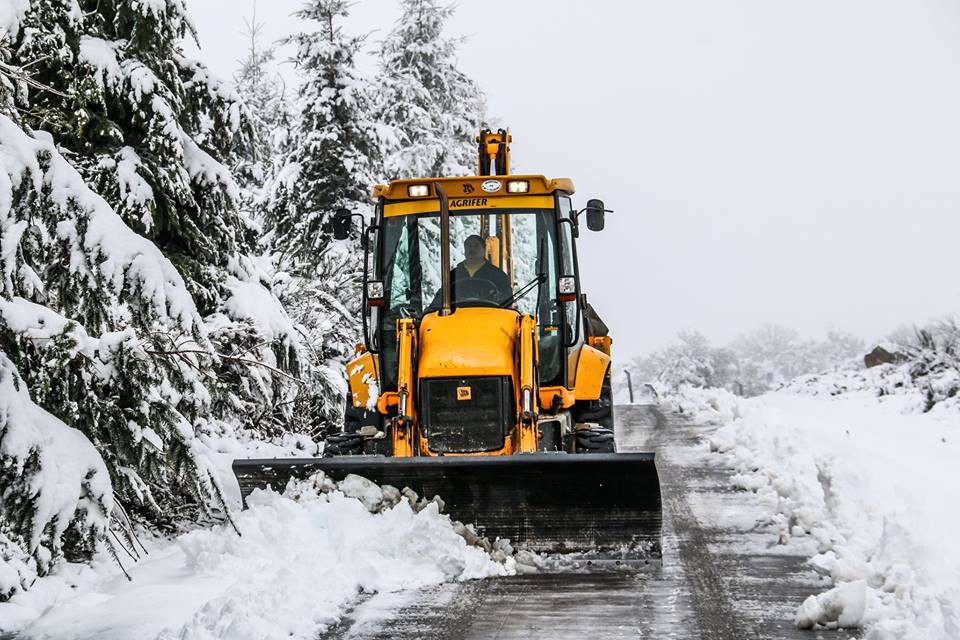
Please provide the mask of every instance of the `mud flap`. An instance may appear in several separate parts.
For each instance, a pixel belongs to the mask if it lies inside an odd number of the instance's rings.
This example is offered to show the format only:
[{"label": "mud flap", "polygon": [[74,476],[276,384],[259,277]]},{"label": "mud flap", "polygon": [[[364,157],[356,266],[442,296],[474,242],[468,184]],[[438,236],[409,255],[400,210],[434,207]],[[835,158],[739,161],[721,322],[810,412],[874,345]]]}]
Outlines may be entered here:
[{"label": "mud flap", "polygon": [[477,531],[491,538],[508,538],[540,553],[585,553],[602,552],[626,559],[661,557],[661,495],[654,453],[632,453],[577,455],[558,453],[538,453],[507,456],[463,456],[396,458],[373,456],[345,456],[332,458],[235,460],[233,466],[246,507],[246,498],[254,489],[271,487],[281,492],[291,478],[305,478],[320,470],[337,481],[352,473],[399,488],[409,487],[424,497],[442,496],[446,512],[454,519],[477,526]]}]

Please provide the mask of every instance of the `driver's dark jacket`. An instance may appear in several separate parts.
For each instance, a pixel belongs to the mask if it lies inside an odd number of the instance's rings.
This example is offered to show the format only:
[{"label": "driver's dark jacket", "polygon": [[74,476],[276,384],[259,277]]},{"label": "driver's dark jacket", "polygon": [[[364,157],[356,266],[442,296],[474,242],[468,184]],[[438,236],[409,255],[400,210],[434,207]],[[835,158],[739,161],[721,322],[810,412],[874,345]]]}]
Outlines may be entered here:
[{"label": "driver's dark jacket", "polygon": [[462,262],[451,270],[452,298],[457,301],[457,283],[461,281],[478,280],[491,282],[497,287],[496,297],[490,301],[500,305],[512,296],[512,289],[507,276],[502,270],[494,266],[489,261],[485,261],[471,277],[469,271]]}]

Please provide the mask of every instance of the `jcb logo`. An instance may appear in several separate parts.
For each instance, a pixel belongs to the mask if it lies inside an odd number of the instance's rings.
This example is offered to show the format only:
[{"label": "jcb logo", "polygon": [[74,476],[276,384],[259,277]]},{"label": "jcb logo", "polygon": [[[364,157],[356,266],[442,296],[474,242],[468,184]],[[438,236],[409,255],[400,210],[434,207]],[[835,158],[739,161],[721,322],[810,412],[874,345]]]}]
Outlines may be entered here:
[{"label": "jcb logo", "polygon": [[467,386],[461,386],[457,388],[457,400],[460,401],[471,400],[472,396],[471,387]]}]

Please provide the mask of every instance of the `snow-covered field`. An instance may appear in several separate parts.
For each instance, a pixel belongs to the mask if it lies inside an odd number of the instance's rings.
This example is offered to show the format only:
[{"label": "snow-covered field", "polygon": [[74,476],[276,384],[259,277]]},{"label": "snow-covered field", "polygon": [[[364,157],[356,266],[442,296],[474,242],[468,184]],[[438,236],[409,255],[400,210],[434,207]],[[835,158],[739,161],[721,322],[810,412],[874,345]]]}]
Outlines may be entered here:
[{"label": "snow-covered field", "polygon": [[834,588],[805,601],[796,614],[797,626],[862,627],[867,639],[960,639],[960,510],[956,507],[960,488],[960,412],[954,402],[924,414],[921,392],[905,388],[891,395],[877,395],[883,373],[870,371],[801,379],[778,391],[745,401],[721,391],[692,390],[677,402],[700,421],[724,424],[711,438],[711,449],[725,455],[738,471],[736,482],[743,488],[769,495],[777,506],[771,518],[780,525],[780,543],[789,545],[794,537],[812,536],[820,552],[809,561],[813,567],[833,580]]},{"label": "snow-covered field", "polygon": [[54,574],[0,606],[0,631],[21,633],[30,639],[152,639],[165,640],[310,638],[335,621],[364,593],[389,592],[452,581],[513,573],[514,559],[467,543],[434,502],[415,505],[397,493],[386,492],[360,478],[351,477],[336,487],[328,480],[289,487],[285,494],[257,491],[250,498],[250,509],[236,514],[237,533],[227,525],[193,531],[170,541],[147,542],[148,556],[130,567],[131,582],[104,553],[92,566],[62,563]]}]

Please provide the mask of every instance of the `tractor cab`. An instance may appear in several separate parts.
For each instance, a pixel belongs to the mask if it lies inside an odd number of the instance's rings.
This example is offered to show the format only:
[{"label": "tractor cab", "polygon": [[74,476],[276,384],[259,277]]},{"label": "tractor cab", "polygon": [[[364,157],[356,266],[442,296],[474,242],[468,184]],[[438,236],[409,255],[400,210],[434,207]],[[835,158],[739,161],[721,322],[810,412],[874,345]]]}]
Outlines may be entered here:
[{"label": "tractor cab", "polygon": [[[570,199],[574,188],[570,179],[549,180],[541,176],[511,176],[507,178],[449,178],[431,181],[401,180],[379,189],[375,223],[368,233],[370,250],[365,305],[369,310],[366,340],[372,350],[381,354],[384,389],[392,387],[396,380],[396,328],[399,318],[422,320],[425,315],[443,312],[442,289],[444,277],[441,255],[442,232],[438,188],[446,192],[449,209],[449,235],[446,248],[449,253],[450,312],[471,315],[470,309],[502,309],[505,313],[530,315],[536,318],[540,386],[567,385],[566,354],[584,342],[579,300],[576,252],[577,218]],[[478,245],[483,253],[480,257],[466,255]]]}]

